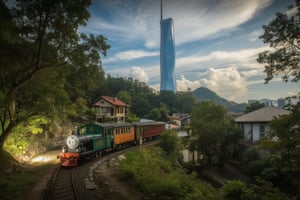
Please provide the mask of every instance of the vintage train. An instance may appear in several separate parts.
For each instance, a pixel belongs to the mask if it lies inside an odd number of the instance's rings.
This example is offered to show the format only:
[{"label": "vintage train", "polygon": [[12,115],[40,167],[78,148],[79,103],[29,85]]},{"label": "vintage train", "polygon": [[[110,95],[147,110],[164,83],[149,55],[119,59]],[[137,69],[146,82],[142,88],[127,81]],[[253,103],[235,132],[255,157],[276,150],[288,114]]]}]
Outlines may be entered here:
[{"label": "vintage train", "polygon": [[159,138],[161,134],[165,131],[166,127],[165,122],[150,121],[152,122],[117,123],[100,123],[96,122],[92,123],[88,123],[81,126],[77,127],[73,135],[71,135],[67,138],[65,147],[63,145],[62,151],[58,157],[60,161],[61,166],[71,167],[72,166],[77,166],[79,160],[87,160],[100,155],[105,152],[111,151],[124,148],[128,146],[136,144],[140,144],[146,141],[155,139]]}]

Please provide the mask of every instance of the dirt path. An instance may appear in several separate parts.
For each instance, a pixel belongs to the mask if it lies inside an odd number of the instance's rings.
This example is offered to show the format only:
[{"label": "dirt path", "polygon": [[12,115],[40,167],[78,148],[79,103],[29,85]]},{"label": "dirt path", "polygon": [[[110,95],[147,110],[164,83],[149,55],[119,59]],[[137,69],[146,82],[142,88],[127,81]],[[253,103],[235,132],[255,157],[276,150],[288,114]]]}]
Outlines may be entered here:
[{"label": "dirt path", "polygon": [[121,199],[136,200],[141,199],[141,195],[135,186],[129,181],[125,181],[121,179],[120,178],[120,174],[117,168],[118,164],[120,160],[120,155],[118,158],[114,158],[105,161],[95,169],[94,173],[95,177],[95,182],[98,187],[98,193],[100,193],[102,198],[101,199],[119,200]]}]

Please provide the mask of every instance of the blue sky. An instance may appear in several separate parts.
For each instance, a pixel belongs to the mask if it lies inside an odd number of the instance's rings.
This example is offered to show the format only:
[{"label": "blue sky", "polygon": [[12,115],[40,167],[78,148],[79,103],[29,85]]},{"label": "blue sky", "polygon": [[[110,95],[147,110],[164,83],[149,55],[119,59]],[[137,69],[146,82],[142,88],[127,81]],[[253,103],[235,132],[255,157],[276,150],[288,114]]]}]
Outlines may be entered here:
[{"label": "blue sky", "polygon": [[[268,84],[264,84],[265,73],[263,71],[264,67],[256,62],[257,54],[268,49],[268,45],[263,43],[258,37],[263,34],[262,25],[266,25],[274,18],[277,11],[285,12],[288,5],[294,4],[294,0],[163,0],[163,18],[173,18],[174,25],[176,60],[175,65],[175,77],[178,91],[186,91],[189,87],[193,90],[199,87],[206,87],[217,93],[221,97],[238,102],[246,102],[251,99],[260,99],[265,98],[276,99],[299,93],[299,83],[285,83],[278,77]],[[91,17],[86,27],[80,28],[81,32],[105,35],[111,47],[106,57],[102,57],[104,72],[114,77],[132,77],[141,81],[158,90],[160,82],[160,60],[159,56],[160,34],[160,0],[94,0],[91,8],[90,6]]]}]

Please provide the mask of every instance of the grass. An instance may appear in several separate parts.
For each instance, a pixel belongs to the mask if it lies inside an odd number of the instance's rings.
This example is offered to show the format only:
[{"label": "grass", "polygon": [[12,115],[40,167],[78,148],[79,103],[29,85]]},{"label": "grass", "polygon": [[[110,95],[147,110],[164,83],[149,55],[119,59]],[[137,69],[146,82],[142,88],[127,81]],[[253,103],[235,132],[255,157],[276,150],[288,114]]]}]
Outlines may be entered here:
[{"label": "grass", "polygon": [[15,161],[13,159],[8,153],[1,151],[0,152],[0,199],[4,200],[13,199],[20,200],[24,199],[28,199],[30,193],[32,189],[37,183],[39,178],[49,167],[49,165],[43,165],[34,167],[30,166],[25,166],[21,165]]}]

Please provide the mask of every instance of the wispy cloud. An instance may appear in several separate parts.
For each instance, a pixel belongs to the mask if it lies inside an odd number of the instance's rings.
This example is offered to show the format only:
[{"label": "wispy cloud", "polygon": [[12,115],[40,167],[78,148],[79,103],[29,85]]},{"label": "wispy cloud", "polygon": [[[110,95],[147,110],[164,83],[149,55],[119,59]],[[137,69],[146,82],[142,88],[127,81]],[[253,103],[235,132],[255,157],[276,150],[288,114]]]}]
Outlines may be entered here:
[{"label": "wispy cloud", "polygon": [[[208,87],[221,96],[232,100],[241,101],[245,99],[246,93],[254,95],[253,91],[263,84],[265,75],[263,71],[264,67],[256,61],[258,54],[269,48],[257,39],[263,33],[261,20],[273,17],[277,5],[284,10],[281,0],[253,0],[249,1],[233,0],[216,0],[212,1],[202,0],[163,0],[164,18],[173,17],[176,50],[175,73],[178,90],[196,89],[201,86]],[[155,88],[159,89],[160,74],[159,57],[160,31],[160,0],[142,0],[138,1],[132,0],[93,0],[92,17],[87,27],[79,30],[96,34],[104,34],[112,48],[108,52],[108,56],[102,59],[105,72],[114,76],[132,77],[144,82]],[[276,5],[271,3],[277,1]]]},{"label": "wispy cloud", "polygon": [[157,51],[152,51],[152,52],[141,50],[130,50],[126,51],[120,52],[113,56],[108,58],[104,58],[103,61],[105,63],[107,63],[119,61],[126,61],[141,58],[154,56],[158,56],[159,54],[159,52]]},{"label": "wispy cloud", "polygon": [[[179,0],[163,0],[164,18],[172,17],[174,20],[174,29],[176,40],[176,45],[199,40],[209,37],[214,37],[218,35],[223,35],[235,31],[238,26],[248,21],[256,14],[271,3],[272,0],[253,0],[249,1],[231,0],[219,0],[212,2],[204,0],[189,0],[185,1]],[[158,47],[159,43],[160,22],[160,0],[155,1],[145,0],[137,2],[133,1],[108,1],[102,0],[95,6],[99,5],[99,8],[94,11],[88,27],[93,32],[99,32],[109,36],[110,40],[119,40],[123,38],[126,42],[131,41],[143,40],[146,47]],[[101,11],[106,8],[111,10],[114,14],[104,19],[101,15]]]},{"label": "wispy cloud", "polygon": [[207,1],[196,1],[192,4],[181,1],[181,6],[171,4],[175,6],[170,6],[170,16],[174,18],[175,28],[176,43],[179,44],[195,41],[205,38],[210,37],[217,37],[229,33],[236,30],[238,26],[248,21],[256,14],[271,3],[271,0],[254,0],[250,1],[231,0],[219,1],[213,4],[207,5]]},{"label": "wispy cloud", "polygon": [[262,66],[256,62],[257,55],[261,52],[269,48],[267,47],[258,47],[260,48],[245,49],[234,51],[214,51],[206,55],[196,54],[188,56],[184,56],[177,59],[176,60],[176,68],[177,72],[184,71],[188,68],[190,70],[202,68],[207,68],[211,66],[215,67],[219,66],[223,67],[225,65],[235,65],[240,67],[255,68],[261,68]]}]

